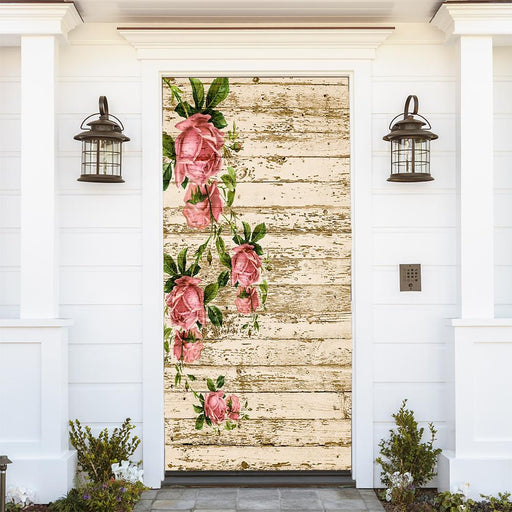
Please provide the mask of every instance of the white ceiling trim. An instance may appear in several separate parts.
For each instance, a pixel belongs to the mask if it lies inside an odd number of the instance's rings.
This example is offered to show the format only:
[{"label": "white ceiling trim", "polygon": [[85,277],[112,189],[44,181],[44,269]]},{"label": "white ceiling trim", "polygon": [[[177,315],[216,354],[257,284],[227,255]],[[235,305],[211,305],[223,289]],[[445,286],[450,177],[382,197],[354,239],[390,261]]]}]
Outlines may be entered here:
[{"label": "white ceiling trim", "polygon": [[512,35],[512,4],[508,3],[444,3],[439,9],[433,18],[431,23],[444,32],[449,37],[459,35],[488,35],[503,36]]},{"label": "white ceiling trim", "polygon": [[69,31],[82,24],[82,20],[74,4],[70,3],[0,3],[0,35],[4,36],[13,35],[61,35],[66,37]]},{"label": "white ceiling trim", "polygon": [[393,33],[395,27],[377,27],[361,28],[349,27],[327,28],[260,28],[218,29],[162,27],[119,27],[118,31],[136,49],[139,59],[160,59],[169,57],[169,51],[183,59],[186,51],[202,51],[205,58],[226,58],[226,50],[230,50],[230,59],[234,52],[249,58],[260,53],[261,49],[287,50],[301,48],[305,51],[304,58],[307,58],[307,52],[314,49],[316,56],[321,48],[329,53],[328,59],[333,51],[338,58],[358,58],[373,59],[377,48]]}]

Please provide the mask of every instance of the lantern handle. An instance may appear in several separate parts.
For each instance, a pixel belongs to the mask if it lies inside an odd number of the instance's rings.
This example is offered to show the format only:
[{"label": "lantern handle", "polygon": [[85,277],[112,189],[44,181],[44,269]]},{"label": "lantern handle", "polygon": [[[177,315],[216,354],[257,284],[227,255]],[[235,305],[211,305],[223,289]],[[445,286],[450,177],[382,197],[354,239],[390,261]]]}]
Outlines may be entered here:
[{"label": "lantern handle", "polygon": [[417,116],[418,112],[418,99],[416,95],[409,95],[407,98],[404,109],[404,119],[406,119],[407,115],[410,114],[409,109],[411,100],[413,100],[414,104],[414,108],[412,114]]},{"label": "lantern handle", "polygon": [[99,112],[102,117],[105,116],[108,118],[109,114],[108,103],[106,96],[100,96],[99,99]]}]

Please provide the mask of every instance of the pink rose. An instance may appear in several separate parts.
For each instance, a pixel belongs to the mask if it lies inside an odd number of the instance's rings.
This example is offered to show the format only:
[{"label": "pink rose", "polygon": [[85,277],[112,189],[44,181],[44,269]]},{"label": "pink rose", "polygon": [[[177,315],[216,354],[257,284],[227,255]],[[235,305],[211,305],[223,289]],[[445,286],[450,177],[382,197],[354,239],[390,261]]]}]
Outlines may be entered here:
[{"label": "pink rose", "polygon": [[231,260],[232,269],[231,276],[231,285],[235,285],[237,282],[242,286],[247,287],[257,282],[260,277],[261,260],[254,250],[253,246],[249,244],[243,244],[232,249],[235,253]]},{"label": "pink rose", "polygon": [[192,363],[200,358],[203,345],[201,341],[201,333],[195,328],[188,331],[177,331],[175,335],[173,352],[176,359],[181,360],[187,363]]},{"label": "pink rose", "polygon": [[240,402],[239,398],[235,395],[231,395],[226,398],[227,408],[227,417],[233,420],[238,420],[240,417]]},{"label": "pink rose", "polygon": [[175,281],[176,284],[172,291],[166,296],[166,301],[170,309],[170,319],[173,325],[178,326],[188,331],[195,326],[196,322],[200,322],[202,325],[206,324],[206,315],[204,307],[204,291],[197,286],[201,281],[201,279],[184,276]]},{"label": "pink rose", "polygon": [[257,290],[253,287],[246,287],[248,288],[241,287],[238,292],[238,296],[235,300],[235,304],[238,312],[246,314],[256,311],[259,305],[259,300]]},{"label": "pink rose", "polygon": [[[217,182],[214,181],[211,185],[197,185],[193,184],[188,187],[184,197],[185,205],[183,213],[187,221],[187,225],[191,228],[195,228],[202,229],[210,225],[211,215],[217,222],[223,208],[219,190],[217,186]],[[195,204],[189,202],[193,195],[198,193],[207,197],[203,200]]]},{"label": "pink rose", "polygon": [[205,396],[204,408],[205,416],[211,420],[213,424],[217,424],[223,421],[226,415],[227,405],[223,397],[224,394],[223,391],[209,392]]},{"label": "pink rose", "polygon": [[176,157],[175,176],[176,185],[180,186],[186,176],[192,182],[199,185],[204,185],[210,177],[216,174],[220,171],[222,161],[221,150],[224,144],[224,134],[208,121],[212,116],[198,113],[175,125],[182,133],[176,137],[175,144]]}]

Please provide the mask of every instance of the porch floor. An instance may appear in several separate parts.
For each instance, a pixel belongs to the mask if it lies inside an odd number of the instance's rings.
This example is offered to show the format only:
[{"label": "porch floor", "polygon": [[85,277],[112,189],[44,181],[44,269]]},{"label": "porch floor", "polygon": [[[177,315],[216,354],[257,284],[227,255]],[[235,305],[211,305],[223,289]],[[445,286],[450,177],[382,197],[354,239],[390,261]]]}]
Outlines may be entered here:
[{"label": "porch floor", "polygon": [[360,489],[335,487],[301,488],[284,487],[278,488],[244,488],[240,487],[184,488],[167,488],[159,490],[151,490],[144,493],[141,500],[135,508],[133,512],[155,512],[159,511],[176,512],[299,512],[383,512],[383,508],[372,489]]}]

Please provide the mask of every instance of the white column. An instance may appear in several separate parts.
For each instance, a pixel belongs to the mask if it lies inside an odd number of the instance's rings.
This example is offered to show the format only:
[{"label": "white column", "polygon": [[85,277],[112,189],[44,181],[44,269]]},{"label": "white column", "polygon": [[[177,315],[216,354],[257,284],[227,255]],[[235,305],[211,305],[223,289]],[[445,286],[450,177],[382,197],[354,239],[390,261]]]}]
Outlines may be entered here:
[{"label": "white column", "polygon": [[58,318],[58,288],[55,207],[55,98],[56,40],[54,35],[29,35],[21,38],[21,233],[21,295],[20,318]]},{"label": "white column", "polygon": [[460,61],[459,91],[460,95],[460,187],[461,209],[460,213],[461,287],[461,318],[489,319],[494,318],[494,240],[493,209],[493,47],[492,36],[461,36],[459,41]]}]

